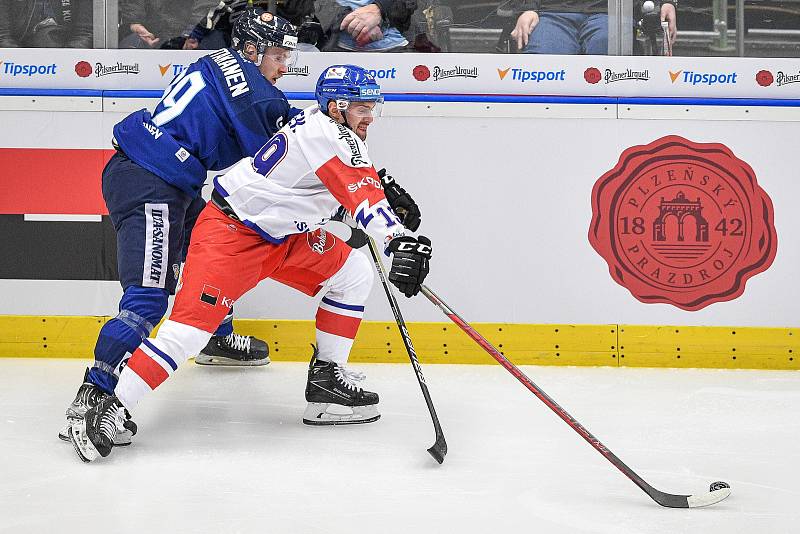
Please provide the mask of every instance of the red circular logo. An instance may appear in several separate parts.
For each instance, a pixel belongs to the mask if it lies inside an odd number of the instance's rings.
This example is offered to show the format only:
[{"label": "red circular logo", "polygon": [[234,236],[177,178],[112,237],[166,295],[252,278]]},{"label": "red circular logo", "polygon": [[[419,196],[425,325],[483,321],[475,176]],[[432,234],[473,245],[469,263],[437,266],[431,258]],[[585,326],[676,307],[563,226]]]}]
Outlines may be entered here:
[{"label": "red circular logo", "polygon": [[430,70],[427,66],[423,65],[419,65],[413,68],[413,75],[415,79],[421,82],[426,80],[430,78]]},{"label": "red circular logo", "polygon": [[605,174],[596,182],[592,194],[593,215],[589,233],[590,244],[607,262],[613,279],[644,303],[668,303],[688,311],[699,310],[713,303],[732,300],[741,295],[749,278],[769,268],[777,253],[777,237],[773,222],[773,208],[770,198],[758,184],[753,169],[722,144],[692,142],[678,136],[668,136],[643,146],[634,146],[623,152],[616,167]]},{"label": "red circular logo", "polygon": [[75,70],[76,74],[80,77],[87,77],[91,75],[92,71],[91,64],[85,61],[79,61],[75,66]]},{"label": "red circular logo", "polygon": [[315,252],[321,255],[332,249],[336,242],[336,238],[335,235],[322,229],[318,229],[314,231],[306,233],[308,246]]},{"label": "red circular logo", "polygon": [[756,80],[759,85],[763,87],[770,86],[774,81],[773,75],[770,71],[766,70],[760,70],[756,75]]},{"label": "red circular logo", "polygon": [[591,84],[595,84],[599,82],[602,76],[600,70],[594,67],[591,67],[586,69],[584,73],[584,77],[585,81]]}]

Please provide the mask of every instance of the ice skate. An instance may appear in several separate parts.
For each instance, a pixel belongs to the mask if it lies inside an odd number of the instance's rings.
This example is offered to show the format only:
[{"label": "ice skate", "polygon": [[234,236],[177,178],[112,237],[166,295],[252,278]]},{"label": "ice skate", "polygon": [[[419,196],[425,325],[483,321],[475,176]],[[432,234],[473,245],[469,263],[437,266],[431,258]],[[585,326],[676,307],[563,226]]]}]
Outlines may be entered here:
[{"label": "ice skate", "polygon": [[125,429],[124,424],[128,416],[127,410],[114,395],[103,398],[96,406],[89,409],[82,418],[70,427],[70,438],[79,457],[85,462],[90,462],[100,457],[107,457],[113,448],[116,435],[121,431]]},{"label": "ice skate", "polygon": [[[84,418],[86,412],[105,398],[109,396],[94,384],[88,382],[88,376],[89,370],[87,367],[84,377],[84,382],[80,387],[73,402],[69,405],[66,411],[66,422],[64,427],[58,434],[59,439],[70,442],[70,427]],[[128,417],[124,424],[124,429],[116,434],[114,444],[116,446],[126,446],[131,444],[132,436],[136,434],[137,430],[136,424]]]},{"label": "ice skate", "polygon": [[380,417],[377,408],[379,398],[377,393],[366,391],[353,383],[364,379],[364,375],[347,369],[333,362],[324,362],[317,359],[318,352],[315,347],[309,366],[308,379],[305,395],[308,405],[303,416],[303,423],[311,425],[327,425],[360,424],[377,421]]},{"label": "ice skate", "polygon": [[234,333],[227,336],[212,336],[207,345],[195,359],[196,364],[207,365],[238,366],[261,366],[270,363],[268,355],[268,347],[266,342],[252,336],[244,336]]}]

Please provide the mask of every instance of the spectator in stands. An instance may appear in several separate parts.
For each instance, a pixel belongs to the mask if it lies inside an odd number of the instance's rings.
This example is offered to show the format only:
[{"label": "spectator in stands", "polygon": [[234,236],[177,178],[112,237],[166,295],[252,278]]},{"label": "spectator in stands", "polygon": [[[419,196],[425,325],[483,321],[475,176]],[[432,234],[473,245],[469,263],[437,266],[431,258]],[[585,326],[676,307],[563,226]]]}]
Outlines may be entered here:
[{"label": "spectator in stands", "polygon": [[409,29],[411,16],[417,8],[417,0],[317,0],[317,15],[326,33],[327,41],[322,50],[329,51],[368,51],[373,52],[404,51],[409,43],[401,33]]},{"label": "spectator in stands", "polygon": [[120,22],[121,31],[126,32],[130,30],[130,34],[120,39],[119,48],[180,48],[186,38],[190,33],[197,21],[206,16],[209,10],[218,4],[218,0],[120,0],[119,4]]},{"label": "spectator in stands", "polygon": [[298,50],[305,51],[313,51],[322,38],[322,29],[314,14],[315,12],[314,0],[222,0],[200,19],[183,44],[182,49],[198,49],[214,50],[231,46],[230,37],[233,24],[240,14],[244,13],[248,7],[259,7],[268,11],[271,3],[275,5],[274,14],[286,19],[299,29],[298,40]]},{"label": "spectator in stands", "polygon": [[[607,0],[511,0],[510,6],[519,13],[516,24],[511,34],[512,39],[516,44],[518,50],[527,53],[550,54],[580,54],[603,55],[608,54],[608,27]],[[675,6],[678,0],[662,0],[660,14],[661,21],[667,21],[670,45],[675,41],[677,33],[676,24],[677,19]]]},{"label": "spectator in stands", "polygon": [[91,48],[93,43],[92,10],[92,0],[0,0],[0,47],[71,48]]}]

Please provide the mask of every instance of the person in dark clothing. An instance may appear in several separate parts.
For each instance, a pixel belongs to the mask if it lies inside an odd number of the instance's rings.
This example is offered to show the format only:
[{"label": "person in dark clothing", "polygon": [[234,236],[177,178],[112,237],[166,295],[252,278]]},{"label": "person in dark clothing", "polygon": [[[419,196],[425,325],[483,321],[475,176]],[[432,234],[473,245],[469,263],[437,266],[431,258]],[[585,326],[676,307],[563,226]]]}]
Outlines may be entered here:
[{"label": "person in dark clothing", "polygon": [[[190,33],[196,22],[206,15],[218,2],[218,0],[120,0],[119,6],[121,39],[119,44],[119,48],[180,48],[175,41],[182,42]],[[126,32],[131,33],[124,37]]]},{"label": "person in dark clothing", "polygon": [[6,48],[17,47],[50,48],[91,48],[93,43],[92,0],[0,0],[0,47]]},{"label": "person in dark clothing", "polygon": [[[230,46],[230,40],[231,30],[237,18],[250,7],[257,7],[268,10],[270,0],[221,0],[218,4],[212,7],[197,23],[182,45],[182,49],[197,49],[214,50]],[[299,29],[298,42],[316,46],[322,37],[322,32],[318,21],[314,15],[315,11],[314,0],[277,0],[274,14],[289,21]]]},{"label": "person in dark clothing", "polygon": [[[417,0],[316,0],[276,0],[276,15],[283,17],[299,28],[298,43],[309,45],[325,51],[377,51],[402,50],[409,43],[401,34],[409,29],[412,16],[418,5]],[[238,15],[251,4],[266,9],[270,2],[266,0],[222,0],[202,18],[183,44],[183,49],[215,49],[229,45],[230,27]]]},{"label": "person in dark clothing", "polygon": [[409,43],[402,34],[409,29],[412,16],[418,6],[417,0],[318,0],[317,5],[317,14],[327,37],[327,43],[321,48],[325,51],[395,51],[404,50]]},{"label": "person in dark clothing", "polygon": [[[512,0],[511,7],[519,14],[514,30],[510,33],[519,51],[527,53],[552,54],[579,54],[602,55],[608,54],[608,7],[607,0]],[[676,35],[676,8],[677,0],[661,0],[660,19],[668,24],[669,44],[675,43]]]}]

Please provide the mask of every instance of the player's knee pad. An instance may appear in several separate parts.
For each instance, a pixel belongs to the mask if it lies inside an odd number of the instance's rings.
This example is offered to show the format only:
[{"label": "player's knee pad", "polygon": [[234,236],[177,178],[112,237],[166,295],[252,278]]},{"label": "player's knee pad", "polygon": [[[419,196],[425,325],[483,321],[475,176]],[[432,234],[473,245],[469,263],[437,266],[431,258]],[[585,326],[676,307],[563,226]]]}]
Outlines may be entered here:
[{"label": "player's knee pad", "polygon": [[343,302],[355,304],[365,302],[374,284],[374,271],[371,261],[363,254],[353,249],[339,271],[328,280],[328,294],[332,297]]},{"label": "player's knee pad", "polygon": [[130,286],[125,291],[120,302],[119,313],[101,328],[95,348],[95,363],[89,374],[89,380],[109,393],[113,391],[118,376],[128,357],[139,345],[143,339],[147,338],[166,312],[168,303],[168,293],[165,289]]},{"label": "player's knee pad", "polygon": [[120,303],[120,312],[115,318],[122,322],[138,334],[141,339],[148,337],[154,328],[163,317],[167,310],[169,294],[165,289],[136,286],[129,286],[125,290]]}]

